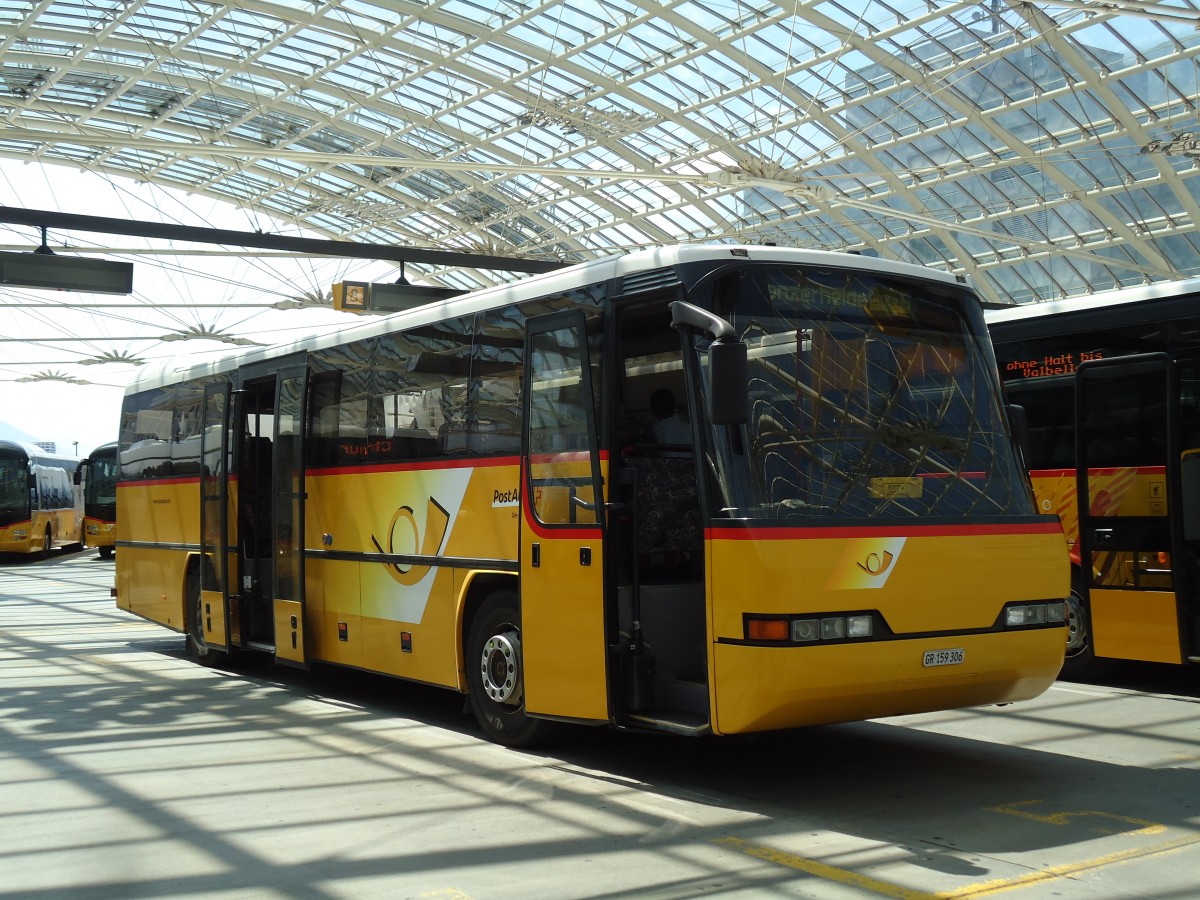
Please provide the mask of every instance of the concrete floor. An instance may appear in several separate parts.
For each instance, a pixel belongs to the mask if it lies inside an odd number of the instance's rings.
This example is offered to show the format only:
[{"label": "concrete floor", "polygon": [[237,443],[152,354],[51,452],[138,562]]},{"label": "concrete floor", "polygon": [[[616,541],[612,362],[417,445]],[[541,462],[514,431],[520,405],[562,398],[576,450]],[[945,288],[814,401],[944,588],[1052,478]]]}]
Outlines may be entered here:
[{"label": "concrete floor", "polygon": [[1059,683],[1040,699],[1008,707],[926,715],[738,739],[691,740],[574,728],[539,754],[510,751],[483,741],[456,694],[353,673],[278,669],[255,662],[230,671],[201,668],[184,658],[182,637],[118,611],[109,596],[113,566],[91,551],[39,561],[0,560],[0,898],[204,897],[400,898],[766,897],[839,898],[1198,898],[1200,891],[1200,680],[1193,671],[1126,669],[1129,685]]}]

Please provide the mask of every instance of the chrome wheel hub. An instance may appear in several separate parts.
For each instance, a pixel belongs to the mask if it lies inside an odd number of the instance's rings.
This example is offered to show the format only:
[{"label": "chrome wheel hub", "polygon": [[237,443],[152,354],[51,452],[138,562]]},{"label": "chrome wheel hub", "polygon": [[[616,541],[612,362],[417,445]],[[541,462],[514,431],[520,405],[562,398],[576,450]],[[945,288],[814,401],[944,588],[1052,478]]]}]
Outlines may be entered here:
[{"label": "chrome wheel hub", "polygon": [[1067,621],[1068,629],[1066,653],[1068,657],[1073,656],[1085,649],[1087,641],[1087,633],[1085,623],[1085,616],[1080,598],[1073,591],[1067,599]]},{"label": "chrome wheel hub", "polygon": [[480,662],[483,688],[488,697],[497,703],[516,704],[521,698],[521,677],[519,660],[520,640],[518,633],[514,631],[494,635],[485,643]]}]

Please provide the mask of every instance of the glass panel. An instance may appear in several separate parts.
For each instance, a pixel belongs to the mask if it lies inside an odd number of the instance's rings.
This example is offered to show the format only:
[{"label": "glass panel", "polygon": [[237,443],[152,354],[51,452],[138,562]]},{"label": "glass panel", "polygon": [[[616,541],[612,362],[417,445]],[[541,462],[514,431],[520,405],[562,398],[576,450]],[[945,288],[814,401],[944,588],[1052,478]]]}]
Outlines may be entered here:
[{"label": "glass panel", "polygon": [[1075,465],[1075,404],[1074,381],[1069,377],[1055,377],[1043,383],[1026,386],[1019,383],[1010,383],[1008,390],[1009,398],[1013,404],[1024,408],[1028,424],[1028,467],[1033,470],[1058,469],[1073,469]]},{"label": "glass panel", "polygon": [[470,438],[478,452],[516,453],[520,452],[520,391],[521,385],[524,317],[518,309],[492,310],[480,316],[472,354],[468,423]]},{"label": "glass panel", "polygon": [[[1124,467],[1165,467],[1167,460],[1167,401],[1165,373],[1161,370],[1145,372],[1124,372],[1121,376],[1086,380],[1080,426],[1084,442],[1088,469]],[[1094,484],[1090,488],[1092,508],[1096,507],[1104,488]],[[1121,512],[1114,506],[1111,512],[1093,512],[1098,515],[1147,514],[1146,510]]]},{"label": "glass panel", "polygon": [[373,364],[378,342],[372,339],[316,352],[309,357],[313,368],[308,461],[309,466],[335,466],[361,463],[368,460],[369,387],[373,376]]},{"label": "glass panel", "polygon": [[116,451],[114,447],[109,451],[93,453],[86,471],[85,496],[85,509],[87,514],[101,518],[110,519],[115,518],[117,468],[116,461]]},{"label": "glass panel", "polygon": [[275,598],[288,600],[303,600],[302,544],[304,478],[302,429],[305,374],[280,380],[276,405],[275,464],[273,469],[274,525]]},{"label": "glass panel", "polygon": [[169,477],[174,473],[170,442],[174,429],[174,393],[167,390],[150,390],[125,399],[123,404],[119,446],[122,480],[136,480]]},{"label": "glass panel", "polygon": [[0,526],[12,524],[28,518],[30,514],[30,492],[28,484],[29,469],[24,457],[13,457],[0,455]]},{"label": "glass panel", "polygon": [[202,567],[202,586],[203,590],[224,591],[226,583],[226,546],[227,436],[228,389],[210,389],[205,398],[204,426],[201,438],[202,446],[201,503],[202,549],[211,564]]},{"label": "glass panel", "polygon": [[372,391],[371,435],[382,440],[373,443],[374,453],[370,458],[417,459],[470,450],[467,432],[467,403],[470,377],[472,318],[466,316],[383,337],[380,342],[374,387]]},{"label": "glass panel", "polygon": [[587,403],[592,401],[585,391],[584,372],[587,350],[576,327],[533,334],[530,360],[531,384],[527,407],[529,411],[529,471],[534,515],[544,524],[597,524],[599,511],[594,492]]},{"label": "glass panel", "polygon": [[1135,364],[1098,370],[1079,380],[1081,395],[1079,424],[1082,457],[1086,466],[1088,535],[1095,586],[1167,590],[1172,587],[1167,471],[1168,453],[1168,377],[1164,365]]}]

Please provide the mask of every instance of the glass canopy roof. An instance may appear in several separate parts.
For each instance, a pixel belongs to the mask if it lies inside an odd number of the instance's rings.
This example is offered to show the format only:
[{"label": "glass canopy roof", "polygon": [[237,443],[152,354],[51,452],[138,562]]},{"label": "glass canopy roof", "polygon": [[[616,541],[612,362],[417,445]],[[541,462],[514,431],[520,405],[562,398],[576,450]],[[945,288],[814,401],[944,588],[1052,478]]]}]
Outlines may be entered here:
[{"label": "glass canopy roof", "polygon": [[[666,0],[440,0],[240,0],[234,3],[166,0],[0,0],[0,157],[66,166],[212,197],[326,238],[570,262],[673,242],[728,241],[861,251],[963,273],[993,302],[1031,302],[1200,273],[1200,67],[1200,9],[1193,0],[964,3],[941,0]],[[482,267],[411,264],[409,273],[433,283],[471,289],[519,275]]]}]

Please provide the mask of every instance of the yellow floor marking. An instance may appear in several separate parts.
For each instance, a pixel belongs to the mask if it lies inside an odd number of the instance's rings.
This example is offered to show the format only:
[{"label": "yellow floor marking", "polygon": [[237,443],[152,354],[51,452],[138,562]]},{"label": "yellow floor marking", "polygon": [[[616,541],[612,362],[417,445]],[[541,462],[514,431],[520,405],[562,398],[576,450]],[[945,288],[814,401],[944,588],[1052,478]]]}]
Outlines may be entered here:
[{"label": "yellow floor marking", "polygon": [[1050,867],[1013,878],[980,883],[952,891],[931,895],[941,900],[960,900],[979,897],[1043,883],[1105,866],[1153,856],[1200,844],[1200,834],[1145,847],[1116,852],[1092,859]]},{"label": "yellow floor marking", "polygon": [[974,884],[948,891],[932,893],[905,887],[765,846],[755,845],[738,838],[723,838],[715,842],[759,859],[772,862],[841,884],[862,889],[882,896],[904,900],[967,900],[1044,883],[1110,865],[1153,856],[1200,844],[1200,834],[1145,847],[1116,852],[1092,859],[1050,867],[1015,877]]},{"label": "yellow floor marking", "polygon": [[1038,805],[1043,801],[1029,800],[1008,805],[988,808],[990,811],[1019,817],[1047,824],[1060,825],[1071,825],[1071,820],[1086,817],[1101,818],[1138,826],[1135,830],[1128,833],[1149,835],[1162,833],[1166,831],[1165,825],[1144,820],[1101,811],[1083,811],[1040,814],[1018,808]]},{"label": "yellow floor marking", "polygon": [[833,882],[864,889],[883,896],[905,900],[927,900],[935,896],[922,891],[907,888],[847,870],[764,846],[755,845],[738,838],[730,837],[716,840],[717,844],[733,848],[753,857],[799,870]]}]

